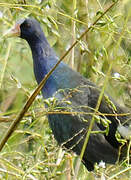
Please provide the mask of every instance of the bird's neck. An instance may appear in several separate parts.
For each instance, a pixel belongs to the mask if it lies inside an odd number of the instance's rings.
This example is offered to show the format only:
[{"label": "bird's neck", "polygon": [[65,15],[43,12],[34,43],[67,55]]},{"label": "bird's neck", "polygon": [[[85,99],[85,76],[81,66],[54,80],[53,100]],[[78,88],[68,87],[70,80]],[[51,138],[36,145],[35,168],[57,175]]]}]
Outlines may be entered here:
[{"label": "bird's neck", "polygon": [[32,51],[33,58],[40,56],[42,56],[46,58],[47,57],[51,56],[51,55],[55,53],[53,51],[46,39],[44,35],[38,38],[36,37],[31,38],[33,39],[28,39],[27,41],[30,46],[30,47]]},{"label": "bird's neck", "polygon": [[[53,50],[46,41],[36,41],[35,43],[30,45],[32,52],[34,68],[34,73],[38,84],[40,83],[45,76],[54,66],[57,63],[58,59]],[[75,87],[77,85],[76,72],[72,71],[72,69],[68,67],[64,62],[60,63],[56,69],[51,75],[48,79],[44,86],[42,90],[42,93],[45,98],[51,97],[58,89],[71,88]],[[79,76],[78,73],[77,76]]]},{"label": "bird's neck", "polygon": [[[50,71],[53,66],[57,61],[56,55],[55,54],[53,50],[45,39],[41,40],[43,39],[33,42],[28,42],[30,46],[32,52],[33,60],[34,71],[35,77],[37,81],[38,85],[49,71]],[[51,97],[53,93],[57,90],[57,86],[53,76],[51,75],[45,84],[42,90],[42,93],[45,98]]]}]

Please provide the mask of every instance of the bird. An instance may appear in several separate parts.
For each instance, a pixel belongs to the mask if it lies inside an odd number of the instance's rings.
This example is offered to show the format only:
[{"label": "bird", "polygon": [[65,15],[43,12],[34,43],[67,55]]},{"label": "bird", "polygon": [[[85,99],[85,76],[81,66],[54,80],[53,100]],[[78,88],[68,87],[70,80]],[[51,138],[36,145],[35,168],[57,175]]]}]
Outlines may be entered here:
[{"label": "bird", "polygon": [[[89,129],[101,90],[98,86],[71,68],[65,63],[61,62],[50,76],[41,91],[44,98],[45,107],[50,111],[54,112],[47,115],[50,127],[59,145],[60,145],[68,151],[73,151],[79,156],[81,153],[82,148],[85,141],[86,135]],[[96,163],[98,164],[102,161],[108,164],[115,164],[117,161],[125,159],[126,157],[128,146],[128,142],[131,135],[131,131],[130,124],[131,121],[126,108],[122,108],[113,98],[106,93],[104,93],[98,111],[94,114],[95,121],[92,128],[83,156],[81,160],[83,164],[84,164],[88,171],[93,171]],[[27,41],[31,50],[32,54],[34,74],[37,82],[39,85],[42,80],[58,61],[59,59],[58,57],[48,42],[41,27],[39,22],[36,19],[28,17],[17,22],[15,26],[12,30],[12,34],[13,34]],[[122,139],[126,139],[126,142],[123,146],[116,136],[117,133]]]}]

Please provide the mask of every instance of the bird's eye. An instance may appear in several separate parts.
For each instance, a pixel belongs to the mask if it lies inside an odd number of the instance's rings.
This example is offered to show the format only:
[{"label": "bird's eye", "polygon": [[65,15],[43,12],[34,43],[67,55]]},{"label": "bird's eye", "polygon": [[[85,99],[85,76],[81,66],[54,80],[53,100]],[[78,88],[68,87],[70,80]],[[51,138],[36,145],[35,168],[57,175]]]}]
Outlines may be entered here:
[{"label": "bird's eye", "polygon": [[31,26],[30,23],[23,23],[23,27],[28,28],[32,27]]},{"label": "bird's eye", "polygon": [[25,26],[26,28],[30,28],[31,27],[30,23],[26,23]]}]

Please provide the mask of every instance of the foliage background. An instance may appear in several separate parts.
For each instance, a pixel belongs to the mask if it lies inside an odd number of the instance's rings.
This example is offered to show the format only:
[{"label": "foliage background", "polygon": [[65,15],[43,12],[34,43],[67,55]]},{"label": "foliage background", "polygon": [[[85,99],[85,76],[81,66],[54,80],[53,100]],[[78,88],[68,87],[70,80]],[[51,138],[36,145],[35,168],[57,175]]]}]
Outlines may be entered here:
[{"label": "foliage background", "polygon": [[[107,8],[112,2],[111,0],[62,0],[17,0],[10,1],[8,0],[0,0],[0,69],[0,138],[2,138],[11,123],[20,111],[28,98],[36,86],[36,82],[33,73],[31,53],[29,48],[26,42],[18,38],[2,38],[3,34],[14,25],[17,20],[26,17],[31,16],[39,20],[48,40],[58,55],[60,57],[80,35],[88,27],[93,23],[103,10]],[[101,88],[105,79],[111,61],[113,61],[113,65],[108,82],[106,86],[106,91],[122,105],[131,108],[131,4],[130,0],[119,0],[116,4],[79,43],[64,60],[67,63],[74,69],[95,83]],[[0,179],[68,179],[72,178],[77,158],[76,155],[63,152],[56,142],[49,127],[45,114],[44,104],[41,95],[39,95],[24,118],[23,119],[17,129],[10,138],[6,144],[0,155]],[[127,164],[121,164],[117,165],[107,165],[104,169],[97,166],[94,172],[89,173],[82,164],[77,179],[101,179],[105,177],[107,179],[130,179],[131,173],[129,170],[130,166]]]}]

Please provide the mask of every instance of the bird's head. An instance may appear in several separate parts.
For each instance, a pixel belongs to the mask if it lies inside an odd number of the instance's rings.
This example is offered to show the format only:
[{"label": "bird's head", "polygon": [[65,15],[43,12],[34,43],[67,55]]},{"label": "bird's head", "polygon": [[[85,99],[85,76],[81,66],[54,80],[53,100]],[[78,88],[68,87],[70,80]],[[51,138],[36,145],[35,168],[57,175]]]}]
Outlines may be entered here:
[{"label": "bird's head", "polygon": [[40,36],[43,36],[43,32],[41,28],[39,22],[32,18],[26,18],[28,19],[23,19],[18,21],[15,26],[15,27],[10,30],[9,35],[7,34],[9,36],[19,36],[19,37],[28,41],[34,41],[39,39],[39,41],[42,37]]}]

